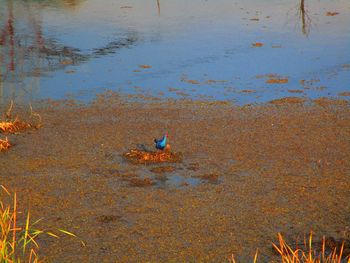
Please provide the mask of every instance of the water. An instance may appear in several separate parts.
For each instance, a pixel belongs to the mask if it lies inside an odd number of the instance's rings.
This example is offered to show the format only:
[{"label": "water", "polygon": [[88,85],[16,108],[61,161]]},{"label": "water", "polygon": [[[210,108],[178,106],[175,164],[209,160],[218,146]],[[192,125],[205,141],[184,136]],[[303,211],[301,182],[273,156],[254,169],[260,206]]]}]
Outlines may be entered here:
[{"label": "water", "polygon": [[[59,99],[72,98],[85,102],[92,100],[96,95],[109,89],[120,93],[160,97],[229,100],[242,104],[267,101],[286,96],[295,96],[311,98],[324,97],[338,97],[339,93],[350,92],[350,2],[346,0],[325,1],[321,0],[303,1],[263,1],[257,0],[241,1],[219,0],[180,0],[174,1],[168,0],[152,1],[135,0],[131,1],[94,0],[66,1],[22,1],[0,0],[0,59],[1,63],[0,82],[0,103],[13,99],[18,102],[28,102],[48,98]],[[267,84],[268,74],[275,74],[274,78],[289,79],[285,84]],[[262,43],[263,47],[253,47],[252,43]],[[332,16],[327,16],[327,12],[340,13]],[[139,67],[144,64],[151,67]]]}]

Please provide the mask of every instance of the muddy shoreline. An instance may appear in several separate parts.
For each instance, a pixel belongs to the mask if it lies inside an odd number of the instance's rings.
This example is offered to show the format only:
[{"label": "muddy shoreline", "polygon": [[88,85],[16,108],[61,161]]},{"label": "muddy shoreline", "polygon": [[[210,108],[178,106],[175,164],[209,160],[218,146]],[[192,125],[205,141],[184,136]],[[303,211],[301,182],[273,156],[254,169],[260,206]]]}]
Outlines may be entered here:
[{"label": "muddy shoreline", "polygon": [[[261,261],[277,260],[271,248],[271,241],[276,241],[277,232],[285,233],[287,240],[301,239],[312,230],[319,237],[323,235],[339,238],[349,238],[350,216],[350,175],[350,108],[347,101],[322,99],[317,101],[281,100],[266,104],[238,107],[226,102],[186,101],[167,101],[131,102],[114,94],[103,94],[89,105],[79,105],[72,101],[44,101],[33,106],[42,117],[44,127],[7,137],[16,145],[7,152],[0,155],[1,184],[17,191],[21,209],[25,211],[29,207],[33,218],[44,218],[45,227],[59,227],[72,231],[87,243],[84,248],[76,239],[66,237],[58,240],[41,237],[41,254],[50,262],[136,262],[140,261],[175,262],[223,262],[233,253],[243,262],[247,262],[259,248]],[[181,163],[156,165],[135,165],[124,161],[122,154],[141,145],[153,148],[153,138],[162,135],[165,131],[169,133],[172,150],[184,155]],[[27,109],[19,107],[18,111],[21,115]]]}]

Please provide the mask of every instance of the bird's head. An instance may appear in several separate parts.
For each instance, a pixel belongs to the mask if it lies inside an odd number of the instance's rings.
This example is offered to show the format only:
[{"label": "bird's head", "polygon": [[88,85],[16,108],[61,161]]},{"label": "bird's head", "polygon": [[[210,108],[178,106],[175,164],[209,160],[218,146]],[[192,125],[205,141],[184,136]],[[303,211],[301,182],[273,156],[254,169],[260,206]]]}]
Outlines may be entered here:
[{"label": "bird's head", "polygon": [[166,132],[165,135],[166,138],[168,138],[168,132]]}]

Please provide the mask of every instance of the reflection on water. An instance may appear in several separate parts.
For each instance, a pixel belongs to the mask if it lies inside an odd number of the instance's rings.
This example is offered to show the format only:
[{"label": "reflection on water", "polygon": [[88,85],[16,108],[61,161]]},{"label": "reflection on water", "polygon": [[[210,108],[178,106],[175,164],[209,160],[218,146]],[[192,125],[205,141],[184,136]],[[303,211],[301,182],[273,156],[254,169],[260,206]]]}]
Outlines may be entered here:
[{"label": "reflection on water", "polygon": [[157,4],[158,14],[159,16],[161,11],[160,6],[160,0],[157,0]]},{"label": "reflection on water", "polygon": [[[112,0],[97,1],[87,0],[26,1],[0,0],[0,103],[11,98],[21,102],[50,97],[57,99],[69,96],[88,102],[97,93],[110,89],[127,94],[140,94],[148,96],[185,97],[212,99],[227,99],[242,103],[258,102],[286,96],[304,96],[308,97],[333,96],[350,89],[349,67],[345,67],[350,63],[350,28],[350,3],[344,0],[331,1],[301,0],[297,2],[298,16],[292,18],[294,22],[286,14],[295,7],[296,2],[291,0],[277,1],[259,1],[255,0],[234,2],[227,0],[213,1],[195,0],[190,2],[184,1],[156,0],[156,4],[139,0],[128,1],[128,7]],[[273,75],[287,79],[283,83],[271,85],[264,76]],[[327,11],[340,12],[337,16],[329,17],[325,15]],[[298,21],[302,23],[299,33],[294,26]],[[318,26],[311,32],[311,20]],[[252,47],[252,43],[262,43],[257,47]],[[138,65],[150,65],[141,69]]]},{"label": "reflection on water", "polygon": [[301,26],[303,35],[308,35],[310,31],[311,19],[308,13],[305,9],[305,2],[304,0],[300,0],[300,4],[299,8],[301,21],[302,27]]},{"label": "reflection on water", "polygon": [[[6,95],[12,99],[19,100],[33,99],[32,96],[39,92],[39,80],[41,76],[45,76],[45,73],[58,71],[63,69],[68,65],[78,65],[91,59],[113,54],[119,49],[128,47],[138,40],[137,35],[131,32],[125,39],[112,40],[101,47],[93,48],[90,53],[84,53],[78,47],[70,46],[61,43],[52,36],[44,36],[42,26],[42,14],[39,12],[44,12],[45,8],[52,7],[66,9],[73,9],[78,7],[84,1],[44,1],[40,2],[39,11],[35,0],[33,5],[28,1],[24,3],[20,3],[9,0],[1,4],[7,8],[7,14],[2,15],[4,19],[2,32],[0,42],[1,50],[0,97],[1,101]],[[4,82],[8,88],[4,93]],[[17,10],[18,17],[14,16]],[[19,9],[14,11],[14,7]],[[14,26],[15,22],[19,23]]]},{"label": "reflection on water", "polygon": [[[7,0],[9,1],[1,1],[1,8],[2,27],[0,43],[1,52],[0,59],[1,63],[0,84],[1,82],[0,90],[1,100],[5,95],[12,98],[23,97],[27,97],[39,92],[39,78],[46,72],[51,72],[62,68],[61,62],[70,59],[73,63],[83,59],[78,50],[71,47],[62,46],[54,39],[43,35],[42,24],[43,24],[41,16],[36,9],[36,4],[32,5],[30,1],[22,2]],[[42,1],[40,5],[45,6],[49,5],[64,8],[71,7],[76,7],[80,1]]]}]

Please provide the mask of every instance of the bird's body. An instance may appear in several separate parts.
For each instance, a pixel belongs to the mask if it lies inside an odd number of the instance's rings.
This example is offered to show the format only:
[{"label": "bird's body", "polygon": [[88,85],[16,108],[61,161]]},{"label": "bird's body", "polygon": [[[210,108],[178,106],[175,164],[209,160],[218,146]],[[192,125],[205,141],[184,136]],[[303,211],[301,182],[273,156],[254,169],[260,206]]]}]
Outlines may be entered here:
[{"label": "bird's body", "polygon": [[167,139],[168,135],[167,133],[161,138],[163,139],[154,139],[155,145],[156,148],[160,150],[164,150],[166,148],[167,144]]}]

